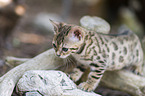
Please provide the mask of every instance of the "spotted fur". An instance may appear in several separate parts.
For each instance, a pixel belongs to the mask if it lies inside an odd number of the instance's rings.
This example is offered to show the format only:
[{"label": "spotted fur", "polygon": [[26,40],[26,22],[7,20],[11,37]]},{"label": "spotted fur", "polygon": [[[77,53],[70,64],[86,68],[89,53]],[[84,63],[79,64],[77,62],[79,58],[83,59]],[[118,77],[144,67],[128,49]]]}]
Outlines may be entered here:
[{"label": "spotted fur", "polygon": [[56,55],[61,58],[66,58],[70,55],[72,55],[76,60],[82,64],[82,66],[78,65],[74,70],[71,75],[71,78],[75,81],[79,80],[79,79],[87,67],[90,67],[90,73],[89,73],[87,81],[80,84],[79,86],[82,90],[91,91],[95,89],[98,85],[99,82],[102,77],[104,72],[107,70],[117,70],[127,66],[135,66],[136,70],[135,68],[136,73],[141,73],[142,69],[143,59],[143,53],[140,42],[138,38],[134,33],[126,32],[121,34],[115,35],[112,34],[108,35],[98,33],[90,31],[87,30],[79,26],[74,25],[70,24],[62,23],[51,21],[54,26],[55,32],[53,40],[53,46],[56,52]]}]

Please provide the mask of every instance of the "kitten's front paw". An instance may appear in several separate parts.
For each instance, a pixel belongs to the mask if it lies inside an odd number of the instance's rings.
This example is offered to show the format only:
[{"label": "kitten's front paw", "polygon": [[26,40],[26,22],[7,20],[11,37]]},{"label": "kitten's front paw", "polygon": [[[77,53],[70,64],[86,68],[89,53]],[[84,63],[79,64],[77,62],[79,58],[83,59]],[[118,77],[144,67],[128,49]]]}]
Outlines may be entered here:
[{"label": "kitten's front paw", "polygon": [[71,81],[72,80],[75,82],[79,80],[80,78],[80,76],[78,76],[75,74],[70,74]]},{"label": "kitten's front paw", "polygon": [[85,91],[89,92],[94,90],[94,86],[90,84],[86,83],[88,82],[84,82],[80,84],[79,84],[78,88]]},{"label": "kitten's front paw", "polygon": [[83,73],[84,72],[79,71],[81,70],[76,68],[73,70],[74,71],[70,73],[70,77],[74,82],[78,81],[81,77]]}]

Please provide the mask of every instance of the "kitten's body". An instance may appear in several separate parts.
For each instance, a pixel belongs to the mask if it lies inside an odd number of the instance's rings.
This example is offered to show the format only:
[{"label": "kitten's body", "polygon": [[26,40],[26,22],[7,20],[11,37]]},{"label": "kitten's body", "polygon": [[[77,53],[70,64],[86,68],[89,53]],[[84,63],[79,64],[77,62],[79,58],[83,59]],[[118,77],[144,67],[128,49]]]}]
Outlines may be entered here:
[{"label": "kitten's body", "polygon": [[[84,42],[85,46],[82,50],[82,52],[78,53],[72,53],[72,56],[78,61],[82,64],[88,65],[89,67],[90,63],[98,63],[98,61],[105,59],[106,63],[107,70],[115,70],[120,69],[126,66],[129,66],[133,64],[137,65],[136,63],[140,62],[143,63],[143,54],[141,46],[138,38],[135,34],[131,33],[130,33],[126,35],[115,36],[107,35],[91,32],[89,32],[88,37]],[[92,34],[94,35],[89,35]],[[139,65],[140,67],[140,64]]]},{"label": "kitten's body", "polygon": [[58,57],[64,58],[68,57],[71,54],[75,59],[83,65],[85,65],[85,66],[78,66],[78,67],[74,69],[74,72],[72,72],[71,77],[74,81],[77,81],[81,76],[85,70],[87,65],[91,70],[88,76],[88,77],[87,81],[82,83],[79,85],[81,89],[85,90],[90,91],[94,90],[100,81],[101,77],[102,77],[105,70],[115,70],[120,69],[124,67],[129,66],[131,65],[136,67],[136,73],[140,73],[142,69],[143,59],[143,54],[140,42],[138,38],[135,34],[127,32],[124,32],[127,34],[117,35],[116,36],[110,35],[105,35],[97,33],[91,32],[81,27],[69,24],[63,23],[57,23],[52,22],[54,26],[56,32],[54,37],[53,44],[55,50]]}]

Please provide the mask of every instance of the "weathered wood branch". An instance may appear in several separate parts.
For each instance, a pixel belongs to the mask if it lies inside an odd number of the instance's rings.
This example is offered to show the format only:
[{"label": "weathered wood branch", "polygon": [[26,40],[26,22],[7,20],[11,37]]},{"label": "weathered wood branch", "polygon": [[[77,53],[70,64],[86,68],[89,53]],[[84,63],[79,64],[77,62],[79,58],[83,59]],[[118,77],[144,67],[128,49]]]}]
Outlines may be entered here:
[{"label": "weathered wood branch", "polygon": [[[29,60],[14,68],[7,73],[3,76],[0,79],[0,96],[10,96],[13,91],[13,89],[15,86],[15,85],[19,79],[24,73],[25,72],[29,70],[40,70],[51,69],[55,69],[59,67],[59,66],[63,64],[63,60],[59,58],[56,57],[54,53],[53,49],[51,49],[35,57],[30,60]],[[145,94],[145,77],[140,76],[136,75],[131,72],[123,70],[119,70],[121,71],[115,71],[109,72],[111,71],[106,71],[102,79],[100,84],[102,84],[111,88],[116,89],[127,92],[130,94],[132,94],[134,96],[144,96]]]},{"label": "weathered wood branch", "polygon": [[51,49],[39,55],[24,63],[14,68],[8,72],[0,78],[0,96],[11,96],[11,95],[16,84],[19,79],[24,73],[25,72],[29,70],[42,70],[51,69],[55,69],[63,63],[63,60],[59,58],[56,57],[54,53],[53,49]]},{"label": "weathered wood branch", "polygon": [[111,88],[118,90],[124,91],[132,95],[133,96],[145,96],[145,77],[140,76],[133,74],[133,73],[126,70],[122,70],[118,71],[106,71],[101,81],[101,85],[102,83],[103,85],[108,87]]},{"label": "weathered wood branch", "polygon": [[7,65],[11,67],[15,67],[31,59],[29,58],[20,58],[9,56],[5,58],[5,61]]}]

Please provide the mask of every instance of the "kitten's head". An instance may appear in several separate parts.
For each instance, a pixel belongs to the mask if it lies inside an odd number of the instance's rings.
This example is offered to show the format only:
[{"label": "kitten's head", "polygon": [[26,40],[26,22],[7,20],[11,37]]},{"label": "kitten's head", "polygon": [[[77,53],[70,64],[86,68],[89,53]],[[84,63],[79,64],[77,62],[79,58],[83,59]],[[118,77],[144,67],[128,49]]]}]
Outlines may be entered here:
[{"label": "kitten's head", "polygon": [[70,24],[68,24],[60,22],[55,22],[51,20],[52,25],[53,23],[54,29],[54,36],[52,44],[55,50],[57,56],[61,58],[65,58],[71,54],[72,53],[73,53],[77,52],[82,44],[83,44],[85,32],[84,33],[84,29],[79,26],[74,25]]}]

